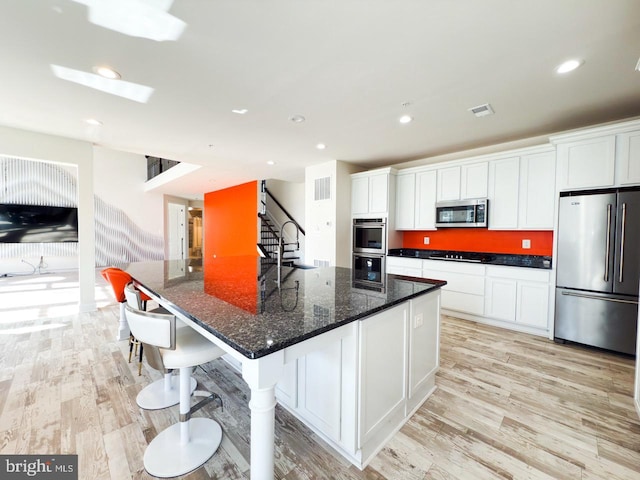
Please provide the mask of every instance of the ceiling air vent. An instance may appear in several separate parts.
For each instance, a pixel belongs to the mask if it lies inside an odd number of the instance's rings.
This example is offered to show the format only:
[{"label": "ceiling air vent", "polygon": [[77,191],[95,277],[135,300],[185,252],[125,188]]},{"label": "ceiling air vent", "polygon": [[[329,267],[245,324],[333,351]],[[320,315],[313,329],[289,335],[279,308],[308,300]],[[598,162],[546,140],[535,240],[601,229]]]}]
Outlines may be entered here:
[{"label": "ceiling air vent", "polygon": [[490,104],[485,104],[470,108],[468,111],[472,112],[476,117],[480,117],[489,115],[494,114],[494,110],[492,108]]}]

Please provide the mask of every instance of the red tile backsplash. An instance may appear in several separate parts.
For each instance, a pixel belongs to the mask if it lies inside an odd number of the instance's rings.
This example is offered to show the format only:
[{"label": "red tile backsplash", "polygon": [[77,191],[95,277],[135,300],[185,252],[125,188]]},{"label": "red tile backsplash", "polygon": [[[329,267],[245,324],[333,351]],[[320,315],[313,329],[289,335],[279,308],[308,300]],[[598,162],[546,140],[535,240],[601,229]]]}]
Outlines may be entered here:
[{"label": "red tile backsplash", "polygon": [[[551,256],[553,245],[553,231],[503,231],[472,228],[448,228],[435,231],[404,231],[403,236],[403,248],[476,252]],[[531,249],[522,249],[522,239],[530,239]],[[424,236],[429,237],[430,241],[428,245],[423,244]]]}]

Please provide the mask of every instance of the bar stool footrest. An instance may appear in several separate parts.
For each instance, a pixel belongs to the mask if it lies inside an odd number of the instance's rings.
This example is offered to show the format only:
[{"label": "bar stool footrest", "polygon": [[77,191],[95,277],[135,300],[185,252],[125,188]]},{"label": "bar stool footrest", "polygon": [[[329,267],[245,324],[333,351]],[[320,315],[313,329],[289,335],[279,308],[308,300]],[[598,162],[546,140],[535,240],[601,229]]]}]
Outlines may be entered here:
[{"label": "bar stool footrest", "polygon": [[[165,390],[165,382],[164,378],[155,381],[141,390],[136,397],[136,402],[139,407],[146,410],[155,410],[167,408],[178,404],[180,399],[179,382],[179,375],[172,375],[171,380],[171,390]],[[191,393],[193,393],[197,387],[197,381],[191,377]]]},{"label": "bar stool footrest", "polygon": [[144,456],[144,468],[152,476],[163,478],[175,477],[186,474],[202,466],[216,451],[221,443],[222,435],[222,429],[218,423],[210,418],[192,418],[189,422],[190,437],[189,442],[183,445],[181,443],[181,425],[177,423],[167,428],[157,435],[147,447]]}]

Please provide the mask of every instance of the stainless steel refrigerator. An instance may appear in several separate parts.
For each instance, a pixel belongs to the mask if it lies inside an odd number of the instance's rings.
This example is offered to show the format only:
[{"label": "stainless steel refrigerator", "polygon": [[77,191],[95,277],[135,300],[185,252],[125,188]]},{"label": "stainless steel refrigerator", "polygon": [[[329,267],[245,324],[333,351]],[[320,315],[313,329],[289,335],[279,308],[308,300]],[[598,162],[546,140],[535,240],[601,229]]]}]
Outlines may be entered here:
[{"label": "stainless steel refrigerator", "polygon": [[562,192],[560,196],[556,268],[557,272],[554,337],[558,340],[565,340],[602,348],[635,356],[640,268],[640,188],[621,188],[617,189],[573,192]]}]

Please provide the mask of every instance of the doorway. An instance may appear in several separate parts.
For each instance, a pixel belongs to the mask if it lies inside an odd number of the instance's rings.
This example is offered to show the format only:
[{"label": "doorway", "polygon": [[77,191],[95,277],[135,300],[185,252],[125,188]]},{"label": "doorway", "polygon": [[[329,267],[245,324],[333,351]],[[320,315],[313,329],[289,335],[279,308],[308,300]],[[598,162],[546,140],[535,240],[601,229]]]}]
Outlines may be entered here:
[{"label": "doorway", "polygon": [[203,244],[203,217],[201,208],[189,207],[189,249],[189,258],[202,258],[203,254],[202,248]]}]

